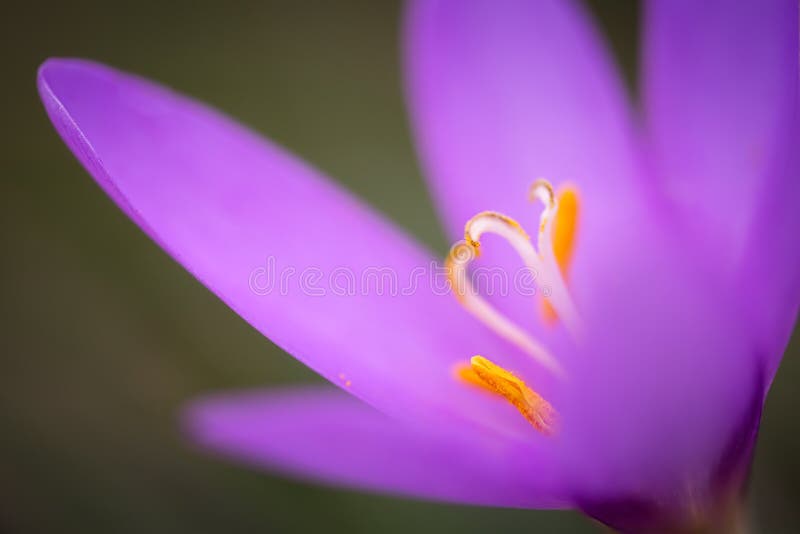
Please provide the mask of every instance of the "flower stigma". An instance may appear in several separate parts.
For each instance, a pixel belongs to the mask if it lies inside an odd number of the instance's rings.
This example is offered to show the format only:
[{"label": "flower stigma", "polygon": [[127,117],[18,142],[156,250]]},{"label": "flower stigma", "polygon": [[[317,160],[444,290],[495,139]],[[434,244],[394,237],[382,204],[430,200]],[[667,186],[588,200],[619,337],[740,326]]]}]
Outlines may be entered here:
[{"label": "flower stigma", "polygon": [[[565,278],[574,247],[579,202],[577,192],[572,188],[563,188],[557,196],[550,182],[539,178],[529,188],[529,198],[544,205],[540,219],[536,248],[532,244],[529,236],[516,220],[498,212],[484,211],[471,218],[465,225],[464,240],[453,245],[446,261],[451,284],[457,299],[465,308],[501,337],[514,344],[556,376],[563,379],[565,373],[558,361],[545,346],[478,294],[468,278],[468,266],[481,252],[481,237],[487,233],[497,235],[511,245],[534,276],[539,279],[539,287],[551,290],[548,300],[542,300],[542,318],[551,325],[559,318],[575,339],[581,338],[581,321],[566,284]],[[512,372],[481,356],[472,356],[469,365],[459,364],[456,368],[457,379],[503,397],[519,411],[534,428],[546,435],[554,434],[557,416],[553,407]]]},{"label": "flower stigma", "polygon": [[474,245],[469,242],[458,242],[452,249],[447,259],[446,264],[452,287],[457,298],[464,308],[475,316],[498,335],[517,346],[533,359],[555,374],[561,376],[563,372],[559,363],[544,346],[532,337],[522,328],[479,295],[467,277],[467,267],[469,263],[478,253],[478,245]]}]

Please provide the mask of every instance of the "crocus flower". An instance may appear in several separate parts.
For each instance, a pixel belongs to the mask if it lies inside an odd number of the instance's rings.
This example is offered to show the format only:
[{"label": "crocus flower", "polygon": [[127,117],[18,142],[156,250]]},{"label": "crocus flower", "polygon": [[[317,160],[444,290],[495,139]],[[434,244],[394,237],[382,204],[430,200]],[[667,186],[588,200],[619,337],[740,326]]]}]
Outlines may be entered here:
[{"label": "crocus flower", "polygon": [[[407,11],[405,35],[409,100],[422,160],[445,227],[456,243],[445,263],[454,294],[444,294],[424,277],[413,291],[341,293],[328,273],[343,267],[352,272],[384,267],[405,281],[435,256],[374,211],[286,151],[196,101],[139,78],[84,60],[50,59],[39,70],[38,87],[47,112],[64,141],[115,203],[170,255],[260,332],[346,392],[320,387],[221,395],[198,400],[186,413],[187,428],[202,446],[248,464],[332,484],[451,502],[523,508],[576,508],[623,532],[733,530],[764,400],[792,328],[798,303],[798,122],[798,6],[794,0],[736,1],[652,0],[645,5],[639,121],[597,32],[578,5],[567,1],[441,1],[414,2]],[[478,253],[510,273],[522,266],[538,276],[536,295],[488,295],[466,277]],[[283,267],[315,267],[314,291],[254,292],[253,272],[269,255]]]}]

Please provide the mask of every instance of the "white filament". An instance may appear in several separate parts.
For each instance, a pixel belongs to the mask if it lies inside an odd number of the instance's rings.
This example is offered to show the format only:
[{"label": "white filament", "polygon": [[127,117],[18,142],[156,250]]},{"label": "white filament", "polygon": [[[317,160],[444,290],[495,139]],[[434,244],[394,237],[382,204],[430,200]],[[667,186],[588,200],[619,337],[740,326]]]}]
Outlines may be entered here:
[{"label": "white filament", "polygon": [[465,243],[458,243],[454,249],[459,246],[468,247],[472,254],[463,254],[451,253],[451,258],[452,279],[457,286],[455,289],[464,307],[495,332],[503,338],[519,347],[535,360],[558,376],[563,376],[563,370],[556,359],[542,344],[526,333],[523,329],[480,296],[469,280],[467,274],[467,267],[474,255],[475,250],[472,245]]},{"label": "white filament", "polygon": [[542,267],[541,273],[544,279],[550,284],[552,291],[550,298],[551,305],[573,336],[579,336],[581,328],[579,315],[571,297],[557,261],[552,241],[553,227],[558,209],[558,204],[552,186],[546,180],[540,179],[535,181],[530,190],[531,198],[540,200],[544,206],[541,217],[537,245]]},{"label": "white filament", "polygon": [[579,318],[555,259],[552,244],[552,223],[557,207],[553,198],[550,205],[546,204],[546,209],[542,216],[542,222],[539,234],[539,245],[547,251],[543,258],[536,250],[525,233],[513,220],[493,212],[483,212],[472,218],[466,225],[465,236],[469,242],[479,243],[482,234],[491,233],[504,238],[516,251],[527,268],[537,275],[540,289],[548,286],[551,290],[549,298],[553,308],[573,336],[580,336],[580,323]]},{"label": "white filament", "polygon": [[581,337],[581,322],[576,308],[569,293],[556,258],[552,238],[554,222],[558,209],[558,203],[551,184],[545,180],[539,179],[530,188],[531,199],[541,201],[544,206],[538,231],[537,247],[533,246],[529,237],[516,221],[499,213],[488,211],[480,213],[469,220],[465,227],[465,241],[457,243],[451,251],[448,261],[455,290],[465,308],[500,336],[519,347],[536,361],[558,376],[563,376],[563,370],[557,360],[541,343],[531,336],[526,331],[480,296],[469,280],[467,274],[468,264],[480,253],[481,237],[485,234],[495,234],[510,244],[521,258],[524,264],[534,275],[541,291],[548,297],[552,308],[570,333],[576,338]]}]

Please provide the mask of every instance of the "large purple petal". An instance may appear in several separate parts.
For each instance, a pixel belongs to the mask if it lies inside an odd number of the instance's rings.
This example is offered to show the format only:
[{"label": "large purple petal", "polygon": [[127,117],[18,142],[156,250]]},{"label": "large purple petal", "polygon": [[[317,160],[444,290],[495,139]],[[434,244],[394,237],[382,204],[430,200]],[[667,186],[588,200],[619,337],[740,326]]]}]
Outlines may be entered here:
[{"label": "large purple petal", "polygon": [[574,490],[576,500],[591,513],[610,522],[618,505],[643,507],[640,513],[677,520],[693,506],[704,513],[719,497],[738,488],[724,485],[741,480],[741,470],[749,461],[749,447],[755,433],[763,392],[763,379],[756,345],[747,323],[746,303],[720,281],[709,280],[693,261],[686,261],[684,245],[672,228],[643,219],[640,230],[645,239],[608,241],[607,256],[595,258],[596,294],[582,307],[587,331],[576,363],[570,370],[570,398],[563,410],[563,446],[565,479]]},{"label": "large purple petal", "polygon": [[[747,0],[735,1],[654,0],[646,3],[645,13],[643,69],[643,94],[653,162],[665,192],[691,223],[692,230],[700,236],[706,250],[713,249],[719,254],[718,267],[735,275],[743,261],[750,261],[757,250],[749,246],[750,230],[754,223],[759,230],[769,230],[759,222],[764,194],[784,195],[776,182],[797,179],[797,169],[786,172],[785,156],[798,149],[796,140],[787,151],[785,144],[796,115],[798,92],[798,3],[794,0]],[[786,273],[773,272],[768,278],[756,282],[759,287],[775,282],[783,287]],[[790,270],[792,278],[797,274],[795,262]]]},{"label": "large purple petal", "polygon": [[[541,1],[441,0],[414,2],[408,12],[406,28],[406,60],[409,99],[415,123],[418,145],[430,184],[451,238],[460,238],[465,221],[482,210],[498,210],[515,218],[533,232],[537,226],[540,207],[527,202],[527,189],[536,178],[545,177],[556,185],[572,183],[581,194],[581,222],[570,284],[579,296],[591,282],[591,258],[602,253],[602,237],[627,221],[625,210],[642,202],[635,192],[638,164],[625,92],[603,43],[583,10],[576,2],[548,0]],[[489,255],[508,267],[520,264],[500,247],[492,247]],[[519,303],[516,317],[532,319],[530,302]]]},{"label": "large purple petal", "polygon": [[523,452],[506,442],[475,434],[465,437],[403,424],[348,396],[328,388],[308,388],[279,392],[255,392],[208,398],[196,402],[186,413],[187,428],[194,439],[204,447],[246,463],[298,477],[340,486],[453,502],[497,506],[551,508],[565,505],[553,466],[527,449]]},{"label": "large purple petal", "polygon": [[[466,360],[476,353],[514,353],[474,323],[449,294],[436,293],[428,276],[420,276],[418,269],[430,267],[428,254],[396,228],[302,162],[225,117],[192,100],[144,80],[91,62],[76,60],[49,60],[41,67],[37,84],[47,111],[61,136],[103,189],[158,244],[258,330],[319,373],[382,410],[406,417],[471,418],[530,434],[534,433],[509,404],[488,401],[451,377],[452,363]],[[368,269],[389,268],[389,280],[381,291]],[[270,257],[275,287],[269,287]],[[292,275],[283,286],[280,273]]]},{"label": "large purple petal", "polygon": [[759,335],[759,346],[766,364],[765,381],[771,382],[793,331],[800,302],[800,249],[797,245],[797,237],[800,232],[800,139],[800,105],[796,105],[795,110],[787,112],[788,123],[785,136],[769,170],[765,186],[756,204],[756,216],[748,234],[746,249],[748,253],[740,272],[736,287],[751,287],[755,289],[750,294],[750,308],[754,332]]}]

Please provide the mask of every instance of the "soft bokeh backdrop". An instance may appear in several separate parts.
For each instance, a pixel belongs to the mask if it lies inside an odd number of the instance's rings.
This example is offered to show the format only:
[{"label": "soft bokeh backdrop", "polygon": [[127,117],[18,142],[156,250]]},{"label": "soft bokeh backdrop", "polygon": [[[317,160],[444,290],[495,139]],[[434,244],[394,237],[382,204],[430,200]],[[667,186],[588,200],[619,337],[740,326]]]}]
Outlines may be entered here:
[{"label": "soft bokeh backdrop", "polygon": [[[393,1],[284,1],[240,3],[144,0],[130,4],[99,1],[5,3],[2,10],[2,127],[0,194],[2,201],[2,358],[0,362],[0,532],[259,532],[311,530],[359,532],[596,532],[598,527],[572,513],[480,509],[415,502],[316,487],[250,471],[192,451],[176,429],[176,413],[185,400],[211,390],[317,381],[316,376],[255,332],[166,256],[115,208],[72,157],[49,125],[34,89],[35,69],[48,55],[89,57],[150,77],[213,104],[295,151],[380,209],[425,242],[443,252],[446,246],[417,166],[404,108],[399,51],[400,4]],[[751,503],[758,531],[774,533],[800,531],[800,421],[796,413],[800,367],[791,348],[770,395],[757,454]],[[638,6],[633,1],[592,2],[631,83],[635,72]],[[759,287],[741,287],[742,299]]]}]

